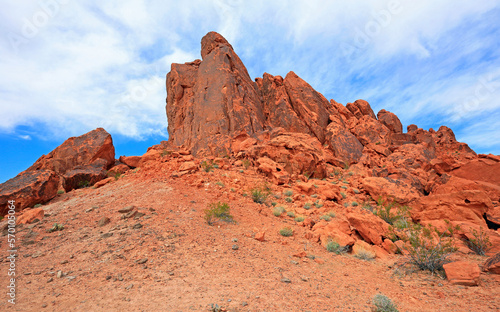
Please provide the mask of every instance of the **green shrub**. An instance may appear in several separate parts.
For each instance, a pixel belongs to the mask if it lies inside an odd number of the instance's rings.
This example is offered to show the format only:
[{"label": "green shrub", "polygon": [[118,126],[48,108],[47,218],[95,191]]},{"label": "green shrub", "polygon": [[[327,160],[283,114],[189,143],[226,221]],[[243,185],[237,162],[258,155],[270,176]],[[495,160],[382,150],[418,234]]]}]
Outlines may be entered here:
[{"label": "green shrub", "polygon": [[354,207],[358,206],[358,203],[357,202],[353,202],[350,204]]},{"label": "green shrub", "polygon": [[62,231],[64,228],[65,227],[61,224],[55,223],[52,228],[47,231],[50,233],[57,231]]},{"label": "green shrub", "polygon": [[348,187],[343,185],[339,187],[343,189],[346,190],[347,188]]},{"label": "green shrub", "polygon": [[377,208],[372,212],[376,215],[382,219],[390,225],[394,225],[395,222],[402,219],[404,224],[408,218],[409,220],[409,210],[410,208],[406,206],[402,206],[398,205],[395,201],[388,202],[380,197],[377,201]]},{"label": "green shrub", "polygon": [[289,197],[293,195],[293,191],[291,190],[285,190],[283,194],[287,197]]},{"label": "green shrub", "polygon": [[281,214],[282,214],[286,211],[284,207],[278,206],[273,209],[273,215],[276,216],[281,216]]},{"label": "green shrub", "polygon": [[296,222],[302,222],[306,219],[302,216],[299,216],[294,219]]},{"label": "green shrub", "polygon": [[328,215],[322,215],[320,218],[320,220],[330,221],[331,217]]},{"label": "green shrub", "polygon": [[347,252],[349,248],[349,246],[347,246],[341,247],[340,244],[334,241],[330,240],[326,245],[326,250],[329,252],[335,253],[339,255]]},{"label": "green shrub", "polygon": [[270,190],[268,186],[263,186],[259,187],[256,187],[250,190],[252,199],[255,202],[260,204],[265,203],[265,202],[267,198],[270,194]]},{"label": "green shrub", "polygon": [[224,183],[219,181],[215,183],[217,184],[215,185],[217,185],[223,188],[224,187],[225,187]]},{"label": "green shrub", "polygon": [[360,191],[357,189],[353,189],[353,192],[356,194],[360,194]]},{"label": "green shrub", "polygon": [[58,194],[60,195],[65,193],[65,191],[63,190],[58,190],[57,193]]},{"label": "green shrub", "polygon": [[215,166],[214,162],[212,160],[208,161],[204,160],[201,164],[201,168],[206,172],[212,172]]},{"label": "green shrub", "polygon": [[87,180],[82,180],[84,181],[79,181],[77,187],[78,188],[87,188],[90,184],[91,183]]},{"label": "green shrub", "polygon": [[311,209],[312,205],[310,202],[308,202],[304,204],[304,209],[308,210]]},{"label": "green shrub", "polygon": [[230,213],[230,208],[228,204],[224,202],[218,202],[216,203],[212,203],[208,205],[208,209],[205,209],[204,212],[205,213],[204,218],[209,225],[213,225],[213,224],[216,220],[217,219],[227,222],[234,222],[233,217]]},{"label": "green shrub", "polygon": [[293,229],[286,227],[281,229],[280,228],[279,234],[286,237],[289,237],[293,235]]},{"label": "green shrub", "polygon": [[332,218],[335,218],[336,216],[336,214],[332,211],[327,214]]},{"label": "green shrub", "polygon": [[341,192],[340,194],[344,200],[345,198],[346,200],[347,196],[345,193]]},{"label": "green shrub", "polygon": [[319,196],[316,194],[314,194],[309,197],[313,198],[317,198]]},{"label": "green shrub", "polygon": [[32,207],[37,208],[42,207],[42,204],[36,204]]},{"label": "green shrub", "polygon": [[289,211],[288,213],[287,211],[287,216],[294,218],[295,218],[295,213],[291,211]]},{"label": "green shrub", "polygon": [[375,312],[398,312],[398,310],[396,306],[392,301],[392,300],[387,297],[386,296],[381,294],[376,294],[378,295],[375,295],[372,302],[375,307]]},{"label": "green shrub", "polygon": [[445,232],[439,232],[435,227],[429,226],[425,227],[419,224],[409,223],[407,231],[400,231],[400,233],[404,233],[407,235],[401,235],[401,239],[410,244],[405,244],[404,249],[408,252],[409,262],[415,265],[421,270],[427,270],[433,272],[443,269],[443,265],[448,262],[447,258],[458,249],[454,246],[453,235],[454,231],[458,229],[458,227],[453,228],[450,225]]},{"label": "green shrub", "polygon": [[116,181],[117,180],[122,176],[122,173],[118,172],[108,172],[108,177],[114,177]]},{"label": "green shrub", "polygon": [[293,199],[290,197],[286,197],[285,200],[288,204],[289,203],[293,202]]},{"label": "green shrub", "polygon": [[250,167],[251,163],[252,162],[248,159],[243,159],[242,162],[244,168],[247,169]]},{"label": "green shrub", "polygon": [[482,228],[481,227],[479,232],[475,229],[472,230],[472,235],[473,233],[474,238],[468,238],[465,242],[469,249],[473,251],[477,254],[483,256],[485,256],[486,252],[492,247],[492,243],[489,241],[489,237],[487,233]]},{"label": "green shrub", "polygon": [[318,201],[317,200],[314,204],[316,208],[320,208],[323,207],[323,203],[322,203]]},{"label": "green shrub", "polygon": [[347,206],[348,208],[350,204],[348,202],[344,202],[343,206],[347,208]]}]

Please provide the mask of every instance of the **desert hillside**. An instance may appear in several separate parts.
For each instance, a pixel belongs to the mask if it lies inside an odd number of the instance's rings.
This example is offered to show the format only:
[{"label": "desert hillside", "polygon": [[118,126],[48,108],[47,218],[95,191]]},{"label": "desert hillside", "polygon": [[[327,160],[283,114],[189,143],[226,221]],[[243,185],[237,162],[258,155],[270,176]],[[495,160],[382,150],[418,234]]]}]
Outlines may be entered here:
[{"label": "desert hillside", "polygon": [[391,311],[391,300],[399,311],[499,311],[500,302],[500,156],[475,153],[466,143],[458,142],[450,127],[425,130],[410,124],[405,131],[397,115],[383,109],[375,114],[368,102],[360,99],[346,105],[327,99],[292,71],[283,77],[265,73],[253,81],[230,43],[218,33],[210,32],[201,41],[201,60],[173,65],[166,78],[168,131],[169,139],[149,148],[143,156],[116,156],[111,135],[101,128],[69,139],[14,178],[0,185],[1,245],[2,250],[17,256],[1,258],[0,282],[9,292],[0,303],[1,311],[370,311]]}]

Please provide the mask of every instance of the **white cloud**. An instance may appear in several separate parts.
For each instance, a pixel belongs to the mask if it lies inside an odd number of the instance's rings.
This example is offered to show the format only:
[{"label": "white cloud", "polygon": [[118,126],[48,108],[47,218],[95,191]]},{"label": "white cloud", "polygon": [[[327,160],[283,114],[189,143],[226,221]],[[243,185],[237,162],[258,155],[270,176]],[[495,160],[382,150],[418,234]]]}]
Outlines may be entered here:
[{"label": "white cloud", "polygon": [[[487,14],[500,11],[499,4],[494,1],[477,2],[444,0],[439,2],[426,0],[416,2],[407,0],[359,1],[245,1],[241,0],[191,1],[128,0],[117,2],[45,0],[41,2],[4,2],[0,25],[7,35],[0,38],[0,72],[9,74],[0,76],[0,108],[4,116],[0,131],[9,134],[19,125],[37,126],[41,134],[65,138],[102,125],[111,132],[139,139],[154,134],[166,135],[165,96],[165,76],[172,62],[181,63],[199,58],[199,43],[203,35],[210,30],[219,31],[232,43],[254,77],[267,73],[285,75],[291,69],[327,96],[345,102],[361,98],[374,99],[374,109],[386,108],[395,111],[406,124],[423,121],[428,115],[461,128],[463,123],[480,123],[479,117],[499,110],[500,73],[494,64],[500,59],[498,52],[491,52],[488,60],[480,60],[485,51],[499,51],[495,33],[500,31],[497,19],[482,19]],[[491,90],[481,95],[480,104],[458,117],[457,112],[466,98],[473,96],[481,75],[489,76]],[[40,3],[64,3],[47,11]],[[22,37],[30,24],[34,25],[32,38]],[[16,49],[11,45],[12,34],[21,38]],[[48,17],[42,24],[38,19],[44,11]]]}]

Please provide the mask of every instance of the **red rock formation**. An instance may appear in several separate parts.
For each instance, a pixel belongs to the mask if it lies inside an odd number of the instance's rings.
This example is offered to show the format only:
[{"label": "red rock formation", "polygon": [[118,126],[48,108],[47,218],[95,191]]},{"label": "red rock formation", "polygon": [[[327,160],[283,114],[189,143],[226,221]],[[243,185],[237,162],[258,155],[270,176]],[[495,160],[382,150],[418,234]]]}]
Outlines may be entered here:
[{"label": "red rock formation", "polygon": [[62,175],[76,167],[89,165],[99,159],[103,159],[107,162],[103,166],[107,168],[114,164],[115,160],[115,153],[111,135],[102,128],[98,128],[83,135],[78,137],[72,137],[68,139],[62,144],[48,154],[41,157],[30,167],[25,171],[46,170],[50,170]]},{"label": "red rock formation", "polygon": [[16,200],[16,210],[20,211],[27,207],[46,202],[57,195],[58,185],[62,184],[67,192],[84,184],[90,185],[106,177],[106,170],[115,163],[114,154],[114,148],[111,135],[102,128],[98,128],[81,136],[69,138],[62,144],[48,154],[41,157],[29,168],[14,178],[0,185],[0,214],[4,214],[6,210],[6,204],[8,200]]},{"label": "red rock formation", "polygon": [[2,216],[7,213],[9,200],[14,200],[15,202],[16,211],[21,211],[26,208],[39,203],[43,203],[51,199],[57,195],[57,192],[60,178],[54,171],[48,170],[38,170],[34,171],[26,171],[0,185],[0,215]]}]

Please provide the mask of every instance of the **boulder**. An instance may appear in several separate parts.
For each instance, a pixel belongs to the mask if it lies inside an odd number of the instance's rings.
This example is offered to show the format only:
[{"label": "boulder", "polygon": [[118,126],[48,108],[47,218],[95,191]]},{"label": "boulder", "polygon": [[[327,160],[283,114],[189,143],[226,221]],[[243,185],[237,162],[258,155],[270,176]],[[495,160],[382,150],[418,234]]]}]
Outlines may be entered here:
[{"label": "boulder", "polygon": [[[495,160],[488,158],[479,158],[471,161],[450,172],[451,175],[469,180],[485,182],[500,187],[500,161]],[[497,201],[500,197],[496,199]]]},{"label": "boulder", "polygon": [[413,201],[421,196],[419,192],[415,188],[408,184],[400,180],[395,180],[391,178],[387,177],[367,177],[360,181],[364,189],[372,198],[377,199],[380,197],[384,198],[388,198],[393,200],[401,204],[405,204]]},{"label": "boulder", "polygon": [[356,117],[360,120],[363,116],[367,116],[371,118],[376,119],[376,117],[370,105],[367,101],[359,99],[360,100],[357,100],[353,103],[348,103],[346,106],[349,111]]},{"label": "boulder", "polygon": [[357,125],[352,129],[352,133],[354,134],[361,144],[366,145],[371,143],[376,145],[380,145],[388,147],[391,143],[391,131],[387,127],[370,116],[362,116],[358,121]]},{"label": "boulder", "polygon": [[46,202],[53,198],[57,195],[58,187],[60,178],[54,171],[48,170],[38,170],[34,171],[25,171],[13,178],[0,185],[0,215],[5,215],[8,210],[8,200],[14,200],[15,202],[16,211],[21,211],[28,207]]},{"label": "boulder", "polygon": [[399,119],[396,115],[390,112],[383,109],[378,112],[377,117],[379,122],[381,123],[394,133],[403,133],[402,128],[403,130],[402,124]]},{"label": "boulder", "polygon": [[134,168],[138,167],[141,161],[141,156],[120,156],[119,161],[124,164],[132,168]]},{"label": "boulder", "polygon": [[328,151],[323,149],[320,143],[316,138],[305,134],[297,133],[285,132],[281,130],[275,130],[270,135],[270,139],[265,141],[260,144],[252,146],[244,152],[246,156],[256,159],[266,157],[272,160],[291,175],[294,174],[304,174],[316,178],[323,178],[327,176],[326,164],[327,160],[333,156],[327,154]]},{"label": "boulder", "polygon": [[479,286],[480,270],[478,264],[462,261],[458,261],[445,264],[443,266],[445,272],[447,277],[451,284],[457,285],[472,286]]},{"label": "boulder", "polygon": [[483,270],[494,274],[500,274],[500,253],[498,253],[496,254],[485,261],[483,265]]},{"label": "boulder", "polygon": [[29,224],[33,222],[34,220],[39,219],[37,220],[42,220],[44,216],[44,212],[43,208],[36,208],[32,209],[27,209],[23,210],[23,213],[17,218],[16,223],[19,224]]},{"label": "boulder", "polygon": [[63,187],[67,193],[68,192],[74,189],[87,187],[93,185],[97,182],[106,178],[107,176],[106,165],[107,165],[106,161],[102,159],[99,159],[90,165],[86,166],[79,166],[74,169],[67,172],[63,177]]},{"label": "boulder", "polygon": [[382,245],[385,236],[386,237],[389,230],[389,225],[378,217],[373,214],[369,213],[365,214],[357,213],[352,212],[347,215],[348,220],[351,226],[356,229],[356,230],[366,242],[377,245]]},{"label": "boulder", "polygon": [[62,176],[67,172],[79,166],[84,166],[89,165],[99,159],[104,159],[106,169],[112,166],[115,162],[115,152],[111,135],[102,128],[98,128],[78,137],[72,137],[68,139],[62,144],[48,154],[41,157],[30,167],[25,171],[49,170],[53,171]]},{"label": "boulder", "polygon": [[467,221],[486,228],[487,226],[485,221],[483,215],[493,207],[491,202],[484,192],[473,190],[447,194],[431,195],[419,198],[411,204],[412,209],[411,212],[412,218],[417,221],[443,220],[446,219],[450,221]]}]

